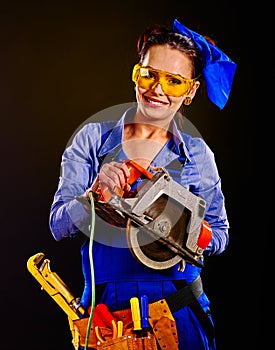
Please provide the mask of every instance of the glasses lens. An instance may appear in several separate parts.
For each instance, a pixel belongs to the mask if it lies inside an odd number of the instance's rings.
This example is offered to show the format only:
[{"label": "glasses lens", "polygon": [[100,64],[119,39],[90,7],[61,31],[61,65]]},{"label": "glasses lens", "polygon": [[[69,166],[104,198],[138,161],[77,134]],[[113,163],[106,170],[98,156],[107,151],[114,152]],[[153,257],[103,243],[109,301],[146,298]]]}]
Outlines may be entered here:
[{"label": "glasses lens", "polygon": [[179,76],[170,74],[165,74],[165,73],[161,75],[160,80],[161,85],[164,93],[172,96],[179,97],[189,93],[194,83],[194,81],[193,80],[185,79]]},{"label": "glasses lens", "polygon": [[159,82],[159,78],[158,74],[151,69],[147,67],[142,67],[138,65],[137,64],[134,68],[133,75],[133,81],[139,86],[145,89],[151,89]]},{"label": "glasses lens", "polygon": [[178,97],[185,95],[183,94],[188,94],[193,86],[195,79],[186,79],[178,75],[171,74],[158,70],[154,69],[150,67],[143,67],[138,64],[133,68],[132,80],[139,86],[144,89],[149,90],[155,88],[158,83],[160,83],[162,88],[163,92],[168,95]]}]

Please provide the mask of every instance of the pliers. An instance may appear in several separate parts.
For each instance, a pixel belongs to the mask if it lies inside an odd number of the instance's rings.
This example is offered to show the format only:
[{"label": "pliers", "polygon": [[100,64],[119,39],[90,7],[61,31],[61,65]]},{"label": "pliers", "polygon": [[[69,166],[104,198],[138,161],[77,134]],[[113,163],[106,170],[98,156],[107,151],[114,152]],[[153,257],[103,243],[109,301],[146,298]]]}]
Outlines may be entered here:
[{"label": "pliers", "polygon": [[111,328],[112,330],[112,338],[114,339],[120,336],[122,336],[122,326],[121,321],[116,322],[115,318],[109,310],[107,306],[107,305],[101,303],[101,304],[96,305],[93,315],[93,321],[95,325],[95,332],[97,337],[100,342],[104,342],[105,340],[101,337],[99,329],[102,328]]}]

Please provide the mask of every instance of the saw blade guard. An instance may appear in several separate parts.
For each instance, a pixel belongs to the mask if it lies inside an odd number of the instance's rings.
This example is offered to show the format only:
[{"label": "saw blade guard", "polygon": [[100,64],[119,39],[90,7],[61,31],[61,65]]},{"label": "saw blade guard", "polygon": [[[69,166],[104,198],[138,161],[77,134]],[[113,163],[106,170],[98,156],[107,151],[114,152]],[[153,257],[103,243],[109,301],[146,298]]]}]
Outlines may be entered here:
[{"label": "saw blade guard", "polygon": [[149,206],[144,214],[151,220],[148,224],[141,226],[137,225],[131,218],[128,219],[126,229],[126,235],[129,248],[134,257],[139,261],[148,267],[159,270],[169,268],[183,261],[184,262],[183,258],[179,255],[177,247],[182,247],[184,243],[183,229],[186,225],[188,213],[181,208],[172,200],[166,196],[160,196],[154,203]]}]

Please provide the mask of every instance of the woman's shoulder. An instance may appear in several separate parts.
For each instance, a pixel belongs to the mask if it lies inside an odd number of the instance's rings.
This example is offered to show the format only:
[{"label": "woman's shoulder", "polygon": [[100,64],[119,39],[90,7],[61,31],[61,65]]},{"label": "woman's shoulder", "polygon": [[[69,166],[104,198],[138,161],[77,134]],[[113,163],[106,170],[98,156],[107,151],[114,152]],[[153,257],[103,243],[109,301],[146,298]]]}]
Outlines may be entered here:
[{"label": "woman's shoulder", "polygon": [[193,135],[183,132],[181,132],[182,139],[185,145],[188,149],[199,148],[202,150],[210,149],[209,145],[206,142],[202,137],[202,136]]},{"label": "woman's shoulder", "polygon": [[117,121],[113,120],[101,121],[91,121],[87,120],[89,121],[84,122],[76,131],[75,135],[85,135],[85,137],[92,138],[96,136],[101,136],[112,131],[116,125]]},{"label": "woman's shoulder", "polygon": [[214,154],[213,152],[205,140],[200,136],[193,136],[189,134],[182,132],[183,148],[186,154],[190,161],[191,160],[197,162],[212,162],[214,158]]}]

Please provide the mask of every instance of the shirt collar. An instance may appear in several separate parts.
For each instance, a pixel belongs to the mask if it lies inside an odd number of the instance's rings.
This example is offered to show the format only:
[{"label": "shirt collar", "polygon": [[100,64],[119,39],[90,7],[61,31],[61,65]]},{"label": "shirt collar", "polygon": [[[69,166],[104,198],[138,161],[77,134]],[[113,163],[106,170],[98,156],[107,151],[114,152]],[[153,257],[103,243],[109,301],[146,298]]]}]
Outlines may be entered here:
[{"label": "shirt collar", "polygon": [[122,116],[118,121],[112,128],[111,132],[102,146],[101,151],[100,149],[99,156],[101,157],[113,151],[117,146],[122,144],[124,130],[124,126],[125,120],[127,113],[131,111],[133,109],[130,107],[124,112]]},{"label": "shirt collar", "polygon": [[[105,155],[111,152],[118,146],[122,144],[124,129],[125,120],[128,115],[135,112],[135,107],[129,107],[123,114],[121,118],[117,121],[103,145],[99,153],[100,157]],[[173,135],[173,140],[171,143],[171,151],[179,156],[185,155],[188,161],[190,158],[190,156],[183,138],[183,134],[184,133],[180,132],[174,119],[173,118],[171,125],[171,131]]]}]

